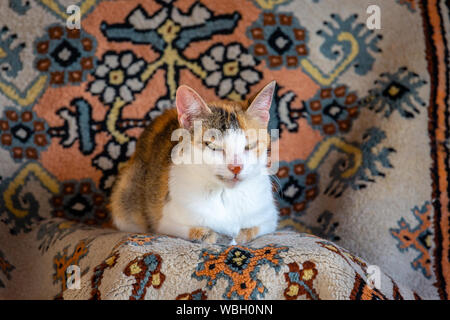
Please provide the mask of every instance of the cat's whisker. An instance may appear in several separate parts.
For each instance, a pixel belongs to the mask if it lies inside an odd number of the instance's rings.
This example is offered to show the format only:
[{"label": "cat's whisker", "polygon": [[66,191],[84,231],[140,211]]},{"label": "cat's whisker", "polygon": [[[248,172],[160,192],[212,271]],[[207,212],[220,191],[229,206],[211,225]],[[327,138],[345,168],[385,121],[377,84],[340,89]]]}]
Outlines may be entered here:
[{"label": "cat's whisker", "polygon": [[276,175],[270,175],[269,177],[271,178],[272,182],[275,182],[276,191],[282,198],[282,194],[281,192],[282,188],[280,180]]}]

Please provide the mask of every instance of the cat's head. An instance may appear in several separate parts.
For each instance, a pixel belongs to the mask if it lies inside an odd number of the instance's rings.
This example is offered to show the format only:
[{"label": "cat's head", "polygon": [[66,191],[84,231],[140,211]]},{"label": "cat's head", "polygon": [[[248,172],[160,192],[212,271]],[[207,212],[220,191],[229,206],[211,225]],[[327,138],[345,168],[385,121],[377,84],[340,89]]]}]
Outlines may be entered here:
[{"label": "cat's head", "polygon": [[246,102],[214,102],[206,103],[197,92],[185,85],[179,87],[176,96],[176,105],[180,127],[189,133],[190,158],[192,162],[191,169],[200,177],[228,187],[232,187],[257,175],[266,174],[268,156],[267,154],[270,143],[270,138],[267,128],[269,120],[269,110],[271,105],[276,83],[273,81],[267,85],[253,98]]}]

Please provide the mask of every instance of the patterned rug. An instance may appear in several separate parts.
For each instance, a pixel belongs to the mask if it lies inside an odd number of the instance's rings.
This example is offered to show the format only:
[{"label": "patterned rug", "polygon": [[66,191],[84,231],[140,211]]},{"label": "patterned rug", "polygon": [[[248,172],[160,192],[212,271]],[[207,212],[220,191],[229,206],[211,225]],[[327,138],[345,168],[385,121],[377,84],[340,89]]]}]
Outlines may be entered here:
[{"label": "patterned rug", "polygon": [[[109,1],[87,0],[5,0],[0,3],[0,298],[130,298],[203,299],[207,298],[348,299],[450,298],[449,209],[449,2],[434,0],[301,0],[231,0],[223,1],[193,0]],[[176,86],[187,83],[207,99],[243,100],[255,93],[271,80],[278,82],[269,125],[280,132],[279,206],[281,214],[280,233],[260,238],[246,247],[205,246],[169,237],[118,234],[109,228],[108,196],[119,169],[134,151],[136,140],[143,128],[173,103]],[[78,4],[82,29],[66,29],[67,6]],[[369,264],[383,270],[381,290],[367,286]],[[81,269],[81,290],[68,290],[71,265]],[[380,14],[381,29],[368,29]]]}]

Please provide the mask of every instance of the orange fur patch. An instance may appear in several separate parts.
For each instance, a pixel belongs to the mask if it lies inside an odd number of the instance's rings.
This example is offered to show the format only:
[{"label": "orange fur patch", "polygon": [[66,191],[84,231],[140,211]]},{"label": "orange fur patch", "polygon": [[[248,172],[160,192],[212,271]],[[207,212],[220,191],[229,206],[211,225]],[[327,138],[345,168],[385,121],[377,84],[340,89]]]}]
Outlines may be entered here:
[{"label": "orange fur patch", "polygon": [[196,227],[195,228],[191,228],[189,231],[189,239],[194,240],[200,240],[204,237],[205,237],[208,231],[206,228]]},{"label": "orange fur patch", "polygon": [[256,227],[241,229],[237,237],[236,238],[236,242],[239,243],[245,243],[250,241],[256,237],[256,236],[259,232],[259,227],[256,226]]}]

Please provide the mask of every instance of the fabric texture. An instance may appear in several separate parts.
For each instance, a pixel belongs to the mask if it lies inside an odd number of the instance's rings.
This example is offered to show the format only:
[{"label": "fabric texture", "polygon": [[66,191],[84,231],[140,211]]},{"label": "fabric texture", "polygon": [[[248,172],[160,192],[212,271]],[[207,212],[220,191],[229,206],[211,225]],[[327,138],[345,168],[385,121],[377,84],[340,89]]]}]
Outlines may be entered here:
[{"label": "fabric texture", "polygon": [[[449,235],[449,30],[449,2],[433,0],[304,0],[229,0],[225,1],[187,0],[118,1],[13,0],[0,2],[0,299],[360,299],[447,299],[450,292]],[[270,127],[279,130],[278,202],[281,214],[279,230],[242,246],[206,245],[162,235],[121,233],[111,228],[107,198],[119,169],[134,151],[136,140],[143,128],[173,103],[177,86],[185,83],[194,88],[207,100],[242,100],[251,96],[273,79],[278,83],[271,111]],[[80,7],[81,29],[66,29],[67,5],[76,4]],[[382,29],[369,30],[366,23],[374,15],[366,10],[371,5],[379,6]],[[81,272],[81,286],[74,289],[72,272]]]}]

